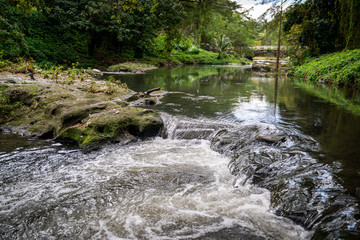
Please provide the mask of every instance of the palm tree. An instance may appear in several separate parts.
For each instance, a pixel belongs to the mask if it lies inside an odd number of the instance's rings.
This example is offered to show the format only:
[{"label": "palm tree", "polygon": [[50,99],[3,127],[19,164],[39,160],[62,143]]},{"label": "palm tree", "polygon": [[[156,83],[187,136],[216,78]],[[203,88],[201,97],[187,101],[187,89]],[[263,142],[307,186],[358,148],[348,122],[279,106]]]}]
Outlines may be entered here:
[{"label": "palm tree", "polygon": [[232,47],[232,43],[230,39],[224,35],[223,35],[218,39],[214,38],[214,39],[216,50],[217,51],[219,55],[218,54],[218,59],[220,59],[223,53],[225,53]]}]

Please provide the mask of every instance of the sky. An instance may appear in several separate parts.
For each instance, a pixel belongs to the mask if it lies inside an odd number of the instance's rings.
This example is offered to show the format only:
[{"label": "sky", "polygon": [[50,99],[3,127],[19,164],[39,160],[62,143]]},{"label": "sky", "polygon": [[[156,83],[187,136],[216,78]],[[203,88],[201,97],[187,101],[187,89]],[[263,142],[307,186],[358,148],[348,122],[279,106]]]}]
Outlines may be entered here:
[{"label": "sky", "polygon": [[249,0],[236,0],[237,2],[241,4],[244,9],[250,9],[251,7],[255,8],[251,11],[250,12],[250,16],[255,19],[256,19],[263,13],[271,6],[271,2],[270,4],[266,4],[262,5],[260,4],[256,5],[256,3],[258,3],[261,1]]},{"label": "sky", "polygon": [[[269,8],[271,7],[272,3],[264,4],[265,5],[258,4],[256,4],[261,2],[261,0],[234,0],[237,2],[245,9],[251,9],[249,8],[253,7],[253,10],[250,11],[250,16],[255,19],[256,19],[262,14]],[[292,0],[286,0],[288,1],[284,1],[283,8],[286,8],[291,5],[294,1]],[[270,17],[268,15],[267,19],[269,20]]]}]

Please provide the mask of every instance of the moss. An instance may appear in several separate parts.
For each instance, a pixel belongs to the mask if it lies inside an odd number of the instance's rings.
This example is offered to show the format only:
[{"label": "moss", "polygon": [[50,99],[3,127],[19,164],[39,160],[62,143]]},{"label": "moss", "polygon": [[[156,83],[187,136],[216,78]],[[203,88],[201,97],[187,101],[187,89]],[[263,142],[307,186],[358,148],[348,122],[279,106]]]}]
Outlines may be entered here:
[{"label": "moss", "polygon": [[[111,142],[116,142],[137,137],[141,138],[154,136],[159,133],[162,126],[162,122],[160,117],[157,113],[138,108],[134,108],[126,107],[124,100],[132,90],[124,89],[123,93],[116,92],[110,96],[104,92],[96,93],[90,93],[83,90],[84,83],[79,82],[77,86],[65,86],[44,80],[29,84],[10,84],[3,92],[7,102],[11,103],[18,102],[22,105],[15,109],[10,110],[11,116],[15,117],[9,122],[5,123],[16,132],[20,132],[24,134],[46,139],[53,138],[67,142],[76,142],[84,149],[92,149],[101,146],[102,143]],[[98,81],[100,86],[102,81]]]},{"label": "moss", "polygon": [[11,118],[15,117],[13,112],[19,109],[23,106],[23,103],[17,99],[14,99],[14,98],[9,90],[7,85],[0,85],[0,123],[5,121],[10,118]]},{"label": "moss", "polygon": [[122,63],[115,65],[109,67],[109,70],[115,72],[141,72],[145,70],[152,69],[156,68],[156,66],[150,64],[138,62],[124,62],[126,63]]},{"label": "moss", "polygon": [[153,111],[129,107],[127,108],[114,108],[94,114],[83,120],[82,123],[75,126],[69,127],[64,130],[58,135],[57,140],[62,141],[73,141],[78,142],[81,148],[86,149],[92,148],[97,144],[109,142],[118,142],[130,135],[133,136],[143,138],[156,136],[160,131],[163,124],[159,115]]}]

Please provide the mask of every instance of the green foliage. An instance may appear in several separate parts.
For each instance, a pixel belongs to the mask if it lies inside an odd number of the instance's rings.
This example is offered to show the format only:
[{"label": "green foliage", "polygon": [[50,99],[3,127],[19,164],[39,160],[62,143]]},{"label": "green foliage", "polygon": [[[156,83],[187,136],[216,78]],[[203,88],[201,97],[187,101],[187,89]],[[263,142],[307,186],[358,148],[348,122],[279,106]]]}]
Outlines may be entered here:
[{"label": "green foliage", "polygon": [[299,79],[303,79],[310,82],[332,84],[341,87],[356,88],[357,90],[360,86],[360,49],[349,51],[324,55],[318,58],[311,60],[303,65],[295,68],[294,72],[294,76]]},{"label": "green foliage", "polygon": [[243,59],[235,58],[234,56],[228,55],[224,55],[220,60],[218,52],[216,53],[204,50],[199,48],[195,51],[190,51],[186,52],[180,51],[173,51],[173,55],[171,56],[170,60],[175,61],[179,61],[185,64],[195,64],[193,63],[202,64],[206,64],[223,65],[231,63],[245,64],[245,60]]},{"label": "green foliage", "polygon": [[16,20],[22,18],[21,12],[17,11],[16,12],[16,8],[9,6],[5,0],[0,0],[0,52],[2,52],[2,57],[9,59],[14,59],[19,56],[24,55],[27,48],[27,46],[25,42],[24,35],[21,30],[21,24]]},{"label": "green foliage", "polygon": [[153,56],[160,57],[165,57],[166,53],[166,48],[165,48],[167,36],[165,33],[162,33],[157,36],[148,47],[148,53]]},{"label": "green foliage", "polygon": [[339,29],[341,34],[343,45],[348,49],[360,48],[360,1],[356,0],[341,0],[343,1],[337,0],[335,7],[337,13],[342,13],[335,15],[339,22]]},{"label": "green foliage", "polygon": [[56,64],[66,62],[76,62],[77,60],[75,47],[78,47],[70,35],[62,32],[59,28],[55,26],[56,22],[51,21],[41,13],[35,12],[26,20],[28,29],[25,39],[28,49],[26,53],[27,56],[30,56],[34,59],[40,62],[45,60],[52,63]]},{"label": "green foliage", "polygon": [[4,50],[3,50],[1,51],[0,52],[0,71],[4,69],[5,69],[13,63],[11,61],[4,58]]},{"label": "green foliage", "polygon": [[353,49],[360,48],[360,1],[356,0],[319,0],[315,1],[307,0],[293,5],[286,13],[283,28],[287,35],[287,39],[290,44],[291,54],[295,62],[301,64],[307,56],[312,57],[345,49]]},{"label": "green foliage", "polygon": [[127,89],[128,87],[126,83],[122,83],[120,80],[116,79],[115,78],[115,77],[111,75],[111,76],[108,77],[107,82],[108,91],[110,91],[107,93],[114,93],[116,91],[115,87],[119,88],[123,88]]},{"label": "green foliage", "polygon": [[228,52],[232,46],[232,43],[230,39],[224,35],[222,35],[222,36],[218,38],[214,38],[214,39],[216,50],[218,53],[218,59],[220,59],[223,55],[223,54]]},{"label": "green foliage", "polygon": [[[187,36],[183,35],[179,35],[177,39],[172,40],[170,44],[173,46],[171,49],[167,49],[166,43],[168,40],[168,36],[166,33],[162,33],[157,36],[148,48],[148,51],[149,55],[156,57],[163,58],[169,58],[169,54],[170,55],[172,50],[180,51],[181,52],[186,52],[194,54],[200,53],[194,42],[193,39]],[[171,50],[170,52],[167,51]]]},{"label": "green foliage", "polygon": [[[128,0],[124,1],[102,0],[80,0],[76,1],[66,0],[57,0],[45,1],[33,0],[29,1],[17,0],[10,1],[0,0],[0,52],[2,52],[3,60],[15,60],[20,57],[28,59],[34,59],[39,67],[48,69],[59,64],[70,66],[74,62],[80,62],[80,67],[92,67],[96,64],[110,65],[114,59],[119,62],[123,61],[122,57],[129,59],[148,57],[179,61],[172,56],[173,51],[182,52],[182,58],[186,60],[188,54],[201,55],[200,47],[214,52],[218,46],[213,42],[214,37],[225,35],[231,40],[235,52],[240,55],[244,55],[246,47],[250,45],[252,40],[249,24],[235,11],[238,6],[233,0],[199,1],[157,0]],[[8,64],[2,61],[0,65],[4,66]]]},{"label": "green foliage", "polygon": [[86,79],[91,78],[89,74],[85,73],[84,69],[78,67],[79,63],[73,63],[71,68],[66,68],[65,66],[59,65],[54,65],[49,68],[40,68],[34,64],[33,69],[36,69],[37,73],[41,75],[43,78],[52,80],[56,83],[67,85],[74,84],[76,80],[77,81],[83,81]]}]

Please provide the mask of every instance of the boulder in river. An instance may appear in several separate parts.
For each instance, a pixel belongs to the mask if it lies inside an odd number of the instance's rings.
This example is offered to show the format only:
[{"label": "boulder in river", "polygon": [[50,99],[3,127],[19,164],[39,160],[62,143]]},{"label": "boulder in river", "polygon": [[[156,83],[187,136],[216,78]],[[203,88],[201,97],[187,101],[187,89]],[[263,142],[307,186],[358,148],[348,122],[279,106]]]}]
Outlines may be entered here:
[{"label": "boulder in river", "polygon": [[296,223],[300,224],[309,230],[315,230],[314,239],[340,239],[344,236],[354,239],[356,233],[360,233],[360,224],[357,216],[359,212],[356,199],[348,194],[336,177],[337,167],[318,162],[314,156],[319,156],[320,148],[315,140],[295,130],[279,129],[271,125],[263,124],[247,124],[233,131],[221,130],[212,140],[212,149],[231,157],[231,161],[229,165],[231,172],[239,178],[239,184],[249,182],[271,190],[271,202],[273,211],[278,215],[290,218]]},{"label": "boulder in river", "polygon": [[100,145],[107,142],[124,142],[133,140],[136,137],[144,138],[158,135],[162,127],[162,122],[157,113],[151,110],[129,107],[125,108],[117,107],[113,107],[97,113],[91,114],[80,123],[65,129],[56,137],[56,140],[61,141],[75,141],[80,144],[81,148],[87,151],[99,148]]}]

